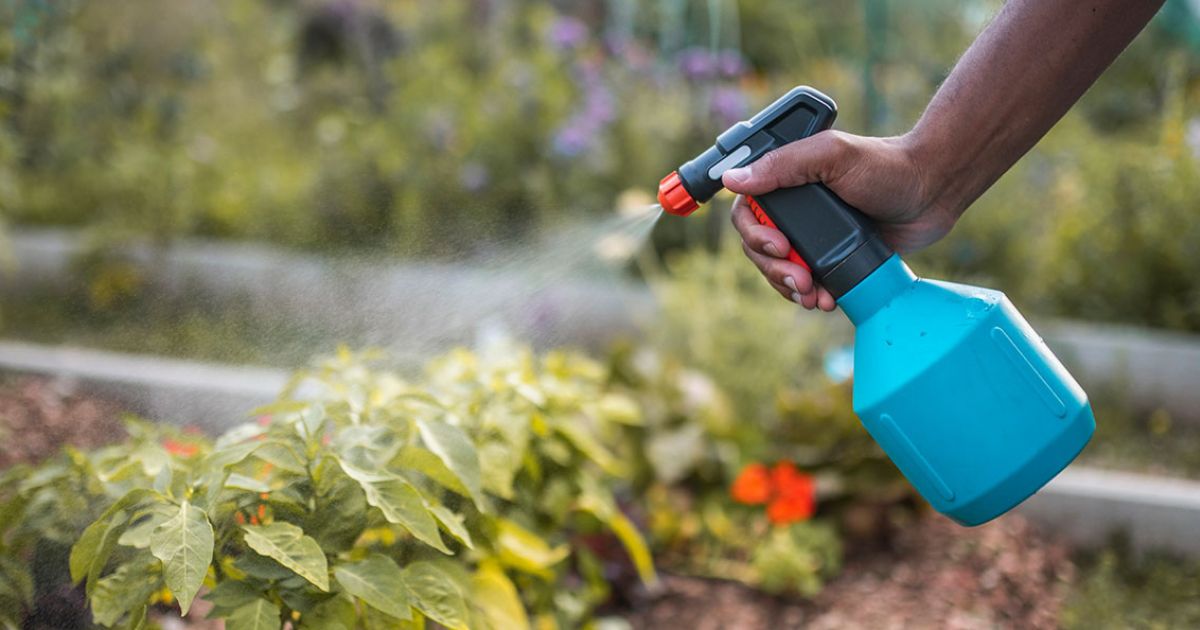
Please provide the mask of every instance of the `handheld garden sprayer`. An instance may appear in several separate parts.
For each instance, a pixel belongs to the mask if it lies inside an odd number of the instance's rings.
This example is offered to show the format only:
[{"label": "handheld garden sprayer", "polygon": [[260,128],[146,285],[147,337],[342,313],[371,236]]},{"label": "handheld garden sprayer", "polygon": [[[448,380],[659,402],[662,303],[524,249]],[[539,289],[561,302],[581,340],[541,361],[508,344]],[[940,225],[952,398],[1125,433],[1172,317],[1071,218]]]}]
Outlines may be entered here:
[{"label": "handheld garden sprayer", "polygon": [[[788,258],[812,271],[814,280],[830,291],[855,327],[853,408],[865,427],[914,486],[938,510],[963,525],[979,525],[1006,512],[1040,489],[1075,458],[1091,437],[1096,424],[1086,394],[1001,291],[918,278],[882,240],[870,219],[819,183],[774,191],[748,200],[760,223],[782,230],[793,248]],[[685,217],[721,190],[724,171],[751,163],[771,150],[829,128],[837,114],[831,98],[812,88],[797,87],[750,119],[732,126],[718,137],[715,145],[661,180],[658,199],[666,212]]]}]

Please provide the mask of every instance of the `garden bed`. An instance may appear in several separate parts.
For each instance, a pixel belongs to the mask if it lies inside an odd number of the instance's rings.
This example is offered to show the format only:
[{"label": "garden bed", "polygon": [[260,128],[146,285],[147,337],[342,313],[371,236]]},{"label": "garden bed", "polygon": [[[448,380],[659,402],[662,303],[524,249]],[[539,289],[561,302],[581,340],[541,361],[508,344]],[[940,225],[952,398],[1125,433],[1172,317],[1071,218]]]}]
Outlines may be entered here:
[{"label": "garden bed", "polygon": [[[890,536],[850,544],[844,569],[814,598],[770,595],[735,581],[691,576],[670,571],[670,559],[664,559],[660,586],[619,588],[618,603],[603,611],[607,616],[623,618],[632,628],[738,628],[945,627],[968,628],[1003,627],[1049,628],[1063,626],[1086,627],[1098,618],[1095,608],[1108,600],[1122,601],[1127,609],[1111,612],[1139,622],[1195,620],[1199,612],[1187,602],[1200,588],[1200,569],[1169,560],[1134,561],[1112,551],[1073,558],[1064,541],[1049,537],[1018,515],[1010,515],[978,528],[962,528],[937,515],[928,514]],[[5,440],[0,455],[0,467],[43,460],[65,445],[86,449],[121,440],[122,402],[88,393],[76,381],[11,375],[0,380],[0,430],[20,438]],[[206,604],[202,603],[183,626],[167,606],[154,614],[169,628],[219,628],[199,618]],[[80,606],[79,596],[69,593],[55,605]]]},{"label": "garden bed", "polygon": [[902,627],[985,628],[996,627],[1055,628],[1069,593],[1075,570],[1066,546],[1045,537],[1019,516],[1007,516],[980,528],[965,529],[940,516],[932,515],[902,530],[886,548],[853,551],[845,569],[813,600],[770,596],[733,582],[673,575],[666,575],[664,592],[645,601],[626,617],[634,628],[687,628],[698,630],[729,628],[898,628]]}]

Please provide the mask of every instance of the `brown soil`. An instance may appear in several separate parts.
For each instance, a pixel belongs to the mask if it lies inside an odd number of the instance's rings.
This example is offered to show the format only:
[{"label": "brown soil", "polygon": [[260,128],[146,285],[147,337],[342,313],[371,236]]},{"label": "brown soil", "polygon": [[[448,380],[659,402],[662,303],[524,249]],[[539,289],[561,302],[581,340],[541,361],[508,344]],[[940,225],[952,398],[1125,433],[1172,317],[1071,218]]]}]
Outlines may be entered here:
[{"label": "brown soil", "polygon": [[1008,516],[979,528],[965,529],[939,516],[931,516],[899,533],[888,552],[871,554],[849,561],[843,573],[813,600],[769,596],[735,583],[680,576],[665,576],[663,592],[626,617],[637,630],[682,628],[687,630],[805,628],[822,630],[852,628],[888,629],[895,628],[981,629],[986,628],[1055,628],[1075,570],[1065,546],[1047,540],[1020,517]]},{"label": "brown soil", "polygon": [[30,377],[14,377],[0,381],[0,469],[19,463],[36,463],[53,455],[66,445],[87,449],[121,440],[126,435],[120,420],[122,408],[118,403],[82,394],[73,383],[67,380]]}]

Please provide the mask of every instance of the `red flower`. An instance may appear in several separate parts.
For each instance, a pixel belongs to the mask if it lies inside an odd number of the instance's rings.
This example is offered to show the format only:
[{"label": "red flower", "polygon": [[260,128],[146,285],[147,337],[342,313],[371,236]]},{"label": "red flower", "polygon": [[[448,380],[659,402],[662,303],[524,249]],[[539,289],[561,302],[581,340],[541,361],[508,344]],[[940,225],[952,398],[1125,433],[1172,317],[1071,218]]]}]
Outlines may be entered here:
[{"label": "red flower", "polygon": [[168,438],[163,440],[163,446],[167,452],[173,455],[186,458],[191,457],[197,454],[199,450],[198,446],[191,443],[181,442]]},{"label": "red flower", "polygon": [[765,503],[769,500],[771,492],[771,480],[766,466],[760,463],[755,463],[747,466],[742,470],[731,487],[731,494],[733,499],[740,503],[753,505]]},{"label": "red flower", "polygon": [[767,516],[770,521],[777,524],[784,524],[806,520],[815,513],[815,485],[812,477],[797,470],[791,462],[779,462],[768,471],[765,465],[756,463],[749,465],[741,472],[731,488],[731,493],[735,501],[747,504],[767,504]]}]

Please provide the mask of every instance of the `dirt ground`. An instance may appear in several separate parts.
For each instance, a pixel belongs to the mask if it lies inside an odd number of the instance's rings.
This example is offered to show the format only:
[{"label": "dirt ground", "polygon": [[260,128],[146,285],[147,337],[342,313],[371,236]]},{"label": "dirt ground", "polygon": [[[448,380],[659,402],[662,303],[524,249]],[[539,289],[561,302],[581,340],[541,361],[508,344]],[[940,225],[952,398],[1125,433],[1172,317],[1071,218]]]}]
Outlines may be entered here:
[{"label": "dirt ground", "polygon": [[850,560],[844,570],[813,602],[766,595],[735,583],[671,575],[665,576],[665,591],[626,616],[635,629],[684,629],[688,630],[804,628],[822,630],[857,628],[876,630],[913,629],[1055,628],[1075,574],[1066,546],[1047,540],[1019,516],[1008,516],[981,527],[966,529],[933,514],[916,526],[905,529],[894,542],[891,550]]},{"label": "dirt ground", "polygon": [[19,463],[35,463],[53,455],[64,445],[70,445],[83,449],[91,448],[121,440],[126,433],[120,421],[122,407],[116,402],[85,395],[69,380],[31,377],[5,377],[0,383],[0,469]]}]

